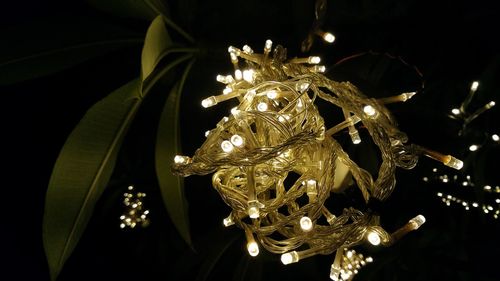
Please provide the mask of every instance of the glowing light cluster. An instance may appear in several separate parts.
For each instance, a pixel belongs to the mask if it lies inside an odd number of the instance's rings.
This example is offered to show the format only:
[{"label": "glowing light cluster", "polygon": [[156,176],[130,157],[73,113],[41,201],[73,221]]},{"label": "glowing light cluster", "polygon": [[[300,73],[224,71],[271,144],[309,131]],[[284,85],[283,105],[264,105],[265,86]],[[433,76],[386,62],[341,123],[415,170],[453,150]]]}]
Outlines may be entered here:
[{"label": "glowing light cluster", "polygon": [[347,281],[352,280],[362,267],[369,263],[373,262],[373,258],[369,256],[364,258],[364,255],[356,252],[355,250],[339,249],[334,262],[331,267],[330,278],[335,281]]},{"label": "glowing light cluster", "polygon": [[123,202],[127,210],[120,217],[121,222],[120,224],[120,228],[134,228],[137,226],[145,227],[149,225],[149,220],[147,217],[149,213],[149,210],[144,209],[143,202],[144,197],[146,197],[146,194],[141,192],[133,193],[134,187],[129,185],[128,192],[123,194],[124,199]]},{"label": "glowing light cluster", "polygon": [[[201,105],[206,108],[231,99],[237,100],[239,104],[211,130],[206,134],[207,138],[192,158],[187,157],[175,159],[172,170],[180,176],[213,174],[212,184],[224,201],[232,210],[229,216],[222,221],[225,226],[235,225],[246,232],[248,255],[258,256],[260,247],[274,253],[281,254],[281,261],[286,265],[317,254],[343,253],[346,245],[350,247],[367,242],[377,245],[389,246],[408,232],[417,229],[425,220],[418,216],[391,235],[380,226],[378,215],[370,211],[362,212],[347,205],[340,213],[332,214],[325,206],[325,201],[354,182],[353,188],[359,188],[366,204],[371,198],[381,201],[387,200],[395,188],[395,167],[410,169],[417,165],[418,155],[425,155],[455,169],[460,169],[463,164],[459,159],[430,150],[414,144],[407,144],[407,136],[396,127],[396,122],[383,104],[408,101],[416,92],[403,93],[390,97],[375,99],[366,96],[350,83],[332,81],[318,71],[321,60],[318,56],[286,59],[286,49],[279,45],[273,48],[272,42],[267,39],[262,55],[245,45],[242,50],[235,47],[227,48],[234,68],[234,75],[218,75],[217,80],[232,91],[205,98]],[[364,137],[371,137],[380,150],[382,160],[377,180],[352,160],[337,139],[343,135],[338,133],[348,131],[353,144],[361,143],[359,130],[366,130]],[[315,104],[316,99],[321,99],[341,109],[344,117],[342,122],[326,129],[324,120]],[[346,261],[339,263],[338,280],[347,280],[353,276],[358,266],[369,261],[362,259],[352,251]],[[347,266],[343,273],[341,263]],[[277,239],[273,234],[279,234]]]}]

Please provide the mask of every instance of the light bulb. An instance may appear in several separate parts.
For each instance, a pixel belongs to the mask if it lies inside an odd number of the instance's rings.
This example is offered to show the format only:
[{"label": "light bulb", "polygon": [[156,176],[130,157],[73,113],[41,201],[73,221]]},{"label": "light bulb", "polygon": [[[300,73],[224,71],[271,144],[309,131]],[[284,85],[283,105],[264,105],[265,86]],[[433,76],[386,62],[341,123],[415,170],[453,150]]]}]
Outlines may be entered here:
[{"label": "light bulb", "polygon": [[268,94],[266,94],[269,99],[275,99],[277,96],[277,91],[275,90],[271,90],[266,93]]},{"label": "light bulb", "polygon": [[226,87],[225,89],[224,87],[223,94],[226,95],[232,92],[233,91],[230,87]]},{"label": "light bulb", "polygon": [[474,144],[472,145],[470,145],[469,148],[470,151],[477,151],[478,147],[479,149],[478,145]]},{"label": "light bulb", "polygon": [[421,225],[423,225],[426,221],[425,217],[422,215],[418,215],[410,220],[409,223],[413,224],[412,225],[414,230],[418,229]]},{"label": "light bulb", "polygon": [[207,98],[203,100],[202,99],[201,105],[205,108],[207,108],[213,106],[217,104],[217,101],[215,97],[213,96]]},{"label": "light bulb", "polygon": [[235,79],[237,80],[241,80],[243,78],[243,74],[242,74],[241,70],[237,69],[236,71],[235,69]]},{"label": "light bulb", "polygon": [[472,91],[476,91],[479,85],[479,82],[477,81],[473,81],[472,86],[471,84],[471,89]]},{"label": "light bulb", "polygon": [[490,101],[488,104],[489,107],[487,108],[490,108],[496,105],[496,102],[494,101]]},{"label": "light bulb", "polygon": [[223,219],[223,225],[226,227],[233,225],[234,225],[234,222],[231,216],[231,215]]},{"label": "light bulb", "polygon": [[373,262],[373,258],[371,257],[367,257],[366,260],[366,262],[370,263]]},{"label": "light bulb", "polygon": [[243,49],[244,52],[248,54],[252,54],[254,52],[250,46],[246,45],[244,45],[242,49]]},{"label": "light bulb", "polygon": [[255,73],[253,69],[248,69],[250,70],[244,70],[242,74],[243,75],[243,79],[248,82],[251,83],[255,82],[254,81],[254,73]]},{"label": "light bulb", "polygon": [[297,90],[302,93],[302,92],[306,91],[309,87],[310,84],[308,82],[304,82],[300,83],[300,81],[297,85],[296,83],[296,90]]},{"label": "light bulb", "polygon": [[204,135],[206,136],[204,137],[208,137],[210,133],[210,130],[207,130]]},{"label": "light bulb", "polygon": [[325,32],[323,35],[323,40],[324,40],[329,43],[333,43],[335,41],[335,37],[332,33],[328,32]]},{"label": "light bulb", "polygon": [[363,109],[364,113],[368,115],[369,116],[375,116],[377,113],[376,109],[370,105],[365,105]]},{"label": "light bulb", "polygon": [[174,158],[174,163],[179,164],[188,163],[189,161],[189,157],[185,156],[177,155]]},{"label": "light bulb", "polygon": [[265,53],[269,53],[271,51],[272,45],[273,44],[271,40],[268,39],[267,41],[266,39],[264,51]]},{"label": "light bulb", "polygon": [[497,134],[493,134],[491,137],[493,141],[497,141],[497,143],[500,139],[500,138]]},{"label": "light bulb", "polygon": [[281,255],[281,262],[285,265],[292,263],[298,262],[299,260],[299,256],[297,252],[296,251],[292,251],[292,252],[285,253]]},{"label": "light bulb", "polygon": [[310,69],[314,72],[324,73],[326,71],[326,67],[323,65],[316,65],[314,66]]},{"label": "light bulb", "polygon": [[320,63],[321,59],[320,57],[316,56],[310,56],[308,59],[308,63],[311,64],[316,64]]},{"label": "light bulb", "polygon": [[485,185],[484,188],[484,190],[490,190],[493,188],[491,186],[487,185]]},{"label": "light bulb", "polygon": [[306,232],[311,230],[313,228],[313,224],[312,220],[309,217],[305,216],[300,219],[300,226],[302,230]]},{"label": "light bulb", "polygon": [[267,103],[263,102],[259,102],[261,103],[258,103],[257,108],[260,111],[265,111],[269,108],[268,107]]},{"label": "light bulb", "polygon": [[349,134],[351,138],[351,140],[353,144],[357,144],[361,143],[361,139],[358,131],[357,130],[353,130],[355,131],[349,132]]},{"label": "light bulb", "polygon": [[259,253],[259,248],[258,244],[254,241],[252,241],[248,243],[247,246],[248,253],[253,257],[257,256]]},{"label": "light bulb", "polygon": [[454,108],[450,111],[455,115],[459,115],[460,114],[460,110],[458,108]]},{"label": "light bulb", "polygon": [[240,136],[236,134],[232,136],[230,140],[233,145],[237,147],[241,147],[244,143],[244,139]]},{"label": "light bulb", "polygon": [[460,170],[463,166],[463,162],[460,160],[450,155],[448,155],[446,161],[442,163],[444,164],[447,166],[448,166],[457,170]]},{"label": "light bulb", "polygon": [[224,152],[229,153],[234,149],[234,148],[233,144],[229,141],[225,140],[226,141],[222,141],[221,146],[221,148]]},{"label": "light bulb", "polygon": [[372,231],[368,234],[367,239],[372,245],[376,246],[380,244],[381,242],[380,236],[376,232]]},{"label": "light bulb", "polygon": [[259,218],[260,214],[259,206],[259,202],[256,200],[252,200],[248,202],[248,205],[247,212],[250,218],[255,219]]}]

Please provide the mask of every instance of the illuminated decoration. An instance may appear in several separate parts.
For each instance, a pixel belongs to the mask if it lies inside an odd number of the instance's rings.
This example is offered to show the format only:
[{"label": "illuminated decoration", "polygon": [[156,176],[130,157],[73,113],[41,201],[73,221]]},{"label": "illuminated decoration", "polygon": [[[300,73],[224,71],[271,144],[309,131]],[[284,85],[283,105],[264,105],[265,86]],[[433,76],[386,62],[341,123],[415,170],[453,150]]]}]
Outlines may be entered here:
[{"label": "illuminated decoration", "polygon": [[373,262],[373,258],[369,256],[365,258],[363,254],[359,254],[354,250],[349,250],[346,248],[342,248],[337,250],[335,260],[331,267],[330,278],[335,281],[348,281],[353,279],[360,269],[362,267],[369,263]]},{"label": "illuminated decoration", "polygon": [[[235,225],[245,230],[248,254],[258,256],[260,246],[273,253],[282,254],[281,259],[286,265],[317,254],[328,255],[339,249],[349,248],[367,241],[375,245],[390,245],[407,233],[418,228],[425,220],[419,215],[391,235],[380,226],[380,218],[370,207],[386,200],[395,188],[395,167],[410,169],[417,164],[418,156],[423,155],[435,159],[452,168],[460,169],[463,163],[450,155],[445,155],[414,144],[407,144],[407,136],[396,127],[395,120],[383,104],[406,101],[416,93],[406,93],[378,100],[366,97],[352,83],[332,81],[310,66],[321,61],[319,57],[298,58],[286,59],[286,50],[282,46],[272,47],[272,41],[266,40],[263,54],[254,53],[248,45],[241,50],[235,47],[228,48],[235,76],[216,76],[231,91],[225,94],[210,96],[200,103],[206,108],[231,99],[239,103],[231,112],[230,116],[222,118],[208,134],[206,140],[193,157],[174,158],[173,172],[181,176],[213,174],[212,184],[232,211],[223,221],[224,226]],[[361,143],[360,128],[366,131],[381,152],[381,165],[376,179],[351,159],[336,138],[337,132],[348,131],[353,144]],[[368,207],[365,212],[348,207],[338,214],[332,214],[325,205],[325,201],[334,193],[347,186],[341,182],[351,174]],[[327,128],[315,104],[316,99],[322,99],[341,109],[345,120],[331,128]],[[252,79],[243,79],[242,70],[252,72]],[[245,65],[240,65],[239,59],[245,60]]]},{"label": "illuminated decoration", "polygon": [[[468,170],[458,173],[454,173],[450,171],[441,171],[437,168],[433,168],[431,173],[422,177],[422,181],[431,184],[443,184],[452,187],[461,193],[467,192],[471,194],[472,199],[465,199],[461,196],[454,195],[449,192],[437,192],[436,195],[446,206],[456,205],[463,208],[467,211],[480,210],[482,214],[498,219],[500,215],[500,198],[497,193],[500,193],[500,186],[496,186],[479,184],[472,179],[470,175],[462,173],[473,172]],[[462,122],[461,130],[457,133],[460,137],[465,138],[475,134],[484,136],[483,140],[478,143],[470,143],[467,147],[463,149],[465,154],[468,154],[467,159],[472,162],[476,153],[480,150],[487,150],[493,146],[497,146],[500,139],[497,133],[489,134],[485,132],[478,133],[472,131],[475,129],[469,124],[481,114],[495,106],[495,101],[491,101],[473,113],[468,113],[467,109],[480,85],[479,81],[472,81],[469,93],[459,108],[453,108],[449,117],[458,120]],[[476,195],[481,193],[481,197]]]},{"label": "illuminated decoration", "polygon": [[[149,210],[144,209],[143,200],[146,194],[141,192],[133,193],[134,187],[129,185],[128,192],[124,193],[123,196],[124,197],[123,202],[126,208],[126,210],[124,214],[120,216],[121,223],[120,224],[120,228],[134,228],[137,226],[145,227],[149,225],[149,220],[148,218]],[[178,163],[179,159],[176,155],[176,163]]]},{"label": "illuminated decoration", "polygon": [[[479,116],[496,105],[496,101],[491,101],[486,104],[482,107],[473,112],[469,112],[468,109],[469,105],[473,98],[479,86],[479,81],[473,81],[471,85],[469,93],[466,97],[462,103],[459,108],[453,108],[451,111],[452,115],[449,116],[462,121],[462,128],[459,132],[459,136],[465,134],[466,129],[470,122],[471,122]],[[494,141],[498,141],[492,136],[492,137]]]}]

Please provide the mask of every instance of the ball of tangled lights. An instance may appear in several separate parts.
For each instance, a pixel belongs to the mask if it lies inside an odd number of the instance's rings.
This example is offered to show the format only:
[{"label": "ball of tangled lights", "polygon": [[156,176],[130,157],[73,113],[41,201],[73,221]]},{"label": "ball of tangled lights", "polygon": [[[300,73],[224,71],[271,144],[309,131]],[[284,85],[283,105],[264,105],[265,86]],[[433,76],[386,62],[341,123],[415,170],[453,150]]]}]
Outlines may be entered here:
[{"label": "ball of tangled lights", "polygon": [[[379,99],[373,99],[363,95],[352,83],[332,81],[322,74],[325,70],[319,57],[297,58],[287,59],[285,47],[279,46],[272,49],[272,41],[266,40],[263,54],[256,54],[248,45],[241,48],[229,47],[228,51],[235,71],[233,75],[218,75],[217,80],[225,85],[222,94],[208,97],[202,101],[202,106],[206,108],[234,98],[240,103],[211,130],[206,133],[206,140],[193,157],[177,155],[171,170],[181,176],[213,174],[212,183],[224,201],[232,210],[228,217],[223,220],[225,226],[235,225],[243,229],[246,235],[248,252],[252,256],[258,256],[260,246],[273,253],[281,254],[281,259],[284,264],[294,263],[317,254],[327,255],[337,251],[331,270],[331,279],[336,280],[350,280],[357,271],[345,269],[341,263],[353,253],[347,249],[367,241],[374,245],[390,245],[409,232],[420,227],[426,221],[422,215],[418,215],[401,228],[390,234],[380,226],[380,217],[368,207],[366,212],[349,207],[338,214],[331,213],[325,205],[325,200],[343,188],[346,177],[352,177],[367,206],[382,202],[390,196],[395,187],[395,167],[410,169],[416,166],[419,155],[425,155],[455,169],[460,169],[463,165],[461,161],[449,155],[445,155],[414,144],[407,144],[408,137],[396,127],[396,122],[384,104],[407,101],[415,92]],[[359,144],[361,140],[358,130],[360,122],[367,131],[380,151],[381,162],[376,179],[352,160],[335,137],[336,133],[347,130],[353,144]],[[341,109],[343,121],[328,129],[314,102],[319,98]],[[298,178],[291,184],[286,179],[293,174]],[[240,69],[240,59],[244,60],[245,66]]]}]

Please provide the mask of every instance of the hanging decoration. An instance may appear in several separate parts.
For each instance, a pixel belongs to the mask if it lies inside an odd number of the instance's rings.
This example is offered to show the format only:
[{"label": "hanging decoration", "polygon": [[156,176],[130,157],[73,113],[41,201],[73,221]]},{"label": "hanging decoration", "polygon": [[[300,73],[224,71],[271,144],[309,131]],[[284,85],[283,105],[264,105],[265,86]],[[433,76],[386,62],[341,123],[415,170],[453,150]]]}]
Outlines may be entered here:
[{"label": "hanging decoration", "polygon": [[[390,235],[380,224],[380,216],[373,210],[391,195],[396,185],[395,175],[396,167],[411,169],[417,164],[418,157],[422,155],[435,159],[452,168],[462,169],[462,161],[450,155],[445,155],[414,144],[408,144],[408,137],[397,128],[395,120],[384,104],[406,101],[417,93],[413,92],[380,99],[369,98],[351,83],[332,81],[322,74],[325,70],[318,56],[287,59],[286,49],[278,45],[273,50],[271,41],[267,40],[262,54],[255,53],[247,44],[241,50],[230,46],[228,50],[234,69],[234,75],[218,75],[216,80],[226,85],[221,94],[208,97],[202,101],[202,107],[208,108],[230,99],[239,101],[228,117],[223,117],[214,128],[206,133],[206,140],[193,157],[179,155],[175,157],[172,169],[175,174],[183,176],[212,174],[212,185],[232,211],[223,221],[225,226],[236,225],[246,233],[248,254],[258,256],[261,247],[273,253],[281,254],[281,260],[286,265],[318,254],[327,255],[337,251],[337,256],[342,257],[344,248],[351,248],[367,241],[373,245],[391,245],[408,232],[419,228],[426,220],[421,214]],[[359,144],[363,138],[370,138],[380,151],[381,162],[376,179],[348,156],[336,135],[343,130],[348,132],[353,146]],[[345,208],[339,213],[332,213],[325,203],[329,197],[342,190],[351,175],[367,206],[366,210],[358,210],[352,207]],[[340,109],[344,121],[328,129],[315,103],[319,98]],[[332,267],[332,280],[348,280],[343,263],[336,259]],[[245,60],[242,68],[240,59]]]},{"label": "hanging decoration", "polygon": [[144,208],[143,200],[146,196],[146,193],[138,192],[133,192],[135,187],[131,185],[127,188],[128,192],[123,193],[123,203],[125,207],[125,211],[120,217],[120,228],[134,228],[137,226],[145,227],[149,225],[149,220],[148,218],[149,210]]}]

